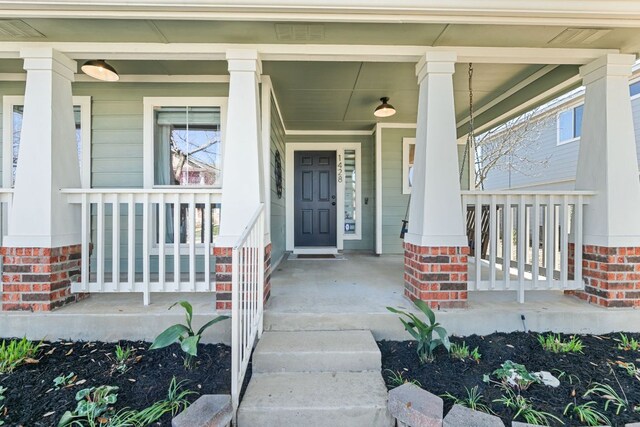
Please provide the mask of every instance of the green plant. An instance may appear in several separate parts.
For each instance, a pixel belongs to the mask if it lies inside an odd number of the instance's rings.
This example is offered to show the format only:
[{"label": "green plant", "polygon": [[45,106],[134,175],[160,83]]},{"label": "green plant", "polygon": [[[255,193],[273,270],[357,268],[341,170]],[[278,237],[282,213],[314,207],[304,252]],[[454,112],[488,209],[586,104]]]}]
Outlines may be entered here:
[{"label": "green plant", "polygon": [[500,368],[496,369],[493,373],[503,384],[520,390],[525,390],[535,383],[539,383],[539,379],[529,372],[524,365],[507,360],[502,364]]},{"label": "green plant", "polygon": [[388,383],[390,386],[397,387],[402,385],[406,383],[410,383],[421,387],[421,383],[415,379],[409,380],[403,377],[403,371],[393,371],[389,369],[385,369],[389,372],[388,379]]},{"label": "green plant", "polygon": [[622,397],[610,385],[596,382],[587,390],[583,396],[585,398],[593,394],[605,400],[604,408],[606,412],[610,404],[614,407],[617,415],[622,411],[626,411],[629,407],[629,403],[621,387]]},{"label": "green plant", "polygon": [[621,368],[625,370],[629,376],[634,377],[639,380],[640,380],[640,368],[637,368],[634,363],[630,362],[628,362],[616,361],[615,363]]},{"label": "green plant", "polygon": [[458,359],[462,361],[470,359],[478,363],[481,357],[478,346],[471,350],[466,344],[463,340],[463,344],[451,343],[450,351],[451,357]]},{"label": "green plant", "polygon": [[573,385],[574,383],[579,384],[580,380],[578,376],[573,374],[568,374],[564,371],[562,371],[558,369],[552,369],[552,371],[556,373],[556,377],[560,380],[562,380],[565,376],[570,385]]},{"label": "green plant", "polygon": [[456,404],[467,407],[474,410],[489,413],[493,413],[489,407],[482,402],[483,396],[478,390],[478,386],[475,386],[470,389],[466,387],[465,388],[467,396],[463,398],[458,398],[448,392],[441,396],[453,401],[454,404]]},{"label": "green plant", "polygon": [[554,420],[561,424],[564,424],[559,418],[549,413],[535,409],[530,401],[523,396],[514,392],[511,387],[503,387],[504,393],[501,398],[495,399],[494,402],[502,404],[511,410],[515,412],[514,419],[522,418],[526,423],[534,425],[550,425],[550,420]]},{"label": "green plant", "polygon": [[630,351],[638,351],[640,348],[640,342],[633,338],[629,338],[625,333],[620,333],[619,343],[617,347],[619,350]]},{"label": "green plant", "polygon": [[125,349],[118,344],[115,348],[114,352],[115,362],[113,369],[121,373],[127,372],[128,368],[127,364],[134,352],[134,349],[128,345]]},{"label": "green plant", "polygon": [[184,365],[188,368],[192,366],[193,358],[197,356],[197,347],[205,330],[217,322],[228,319],[228,316],[218,316],[203,325],[196,333],[192,327],[193,311],[191,304],[186,301],[181,301],[170,305],[169,310],[178,304],[184,308],[186,317],[186,325],[180,324],[176,324],[169,327],[158,336],[151,345],[150,349],[158,349],[163,348],[175,343],[180,343],[181,349],[185,354]]},{"label": "green plant", "polygon": [[[435,314],[424,301],[416,299],[413,304],[424,313],[429,323],[426,323],[413,313],[407,312],[391,307],[386,307],[390,312],[401,315],[400,320],[404,326],[406,331],[417,341],[417,351],[420,362],[423,363],[434,360],[434,350],[439,346],[443,346],[448,352],[450,349],[450,344],[447,332],[440,324],[435,321]],[[433,333],[437,334],[438,338],[433,337]],[[403,319],[402,315],[408,319]]]},{"label": "green plant", "polygon": [[38,363],[34,360],[39,350],[42,342],[36,343],[29,341],[25,337],[20,340],[12,339],[7,343],[4,339],[0,347],[0,373],[10,373],[17,367],[25,363]]},{"label": "green plant", "polygon": [[150,425],[158,420],[168,413],[171,413],[172,417],[185,409],[190,405],[187,396],[198,393],[188,390],[183,390],[183,385],[185,381],[178,382],[174,376],[170,384],[167,396],[164,400],[156,402],[152,405],[142,410],[138,411],[129,409],[121,410],[111,417],[105,427],[145,427]]},{"label": "green plant", "polygon": [[587,426],[591,426],[610,425],[611,423],[609,419],[603,414],[595,409],[596,401],[590,401],[579,405],[574,402],[569,403],[565,408],[563,414],[572,418],[576,417],[581,423],[586,423]]},{"label": "green plant", "polygon": [[567,340],[563,340],[559,334],[550,333],[546,335],[538,335],[537,339],[545,351],[549,351],[555,353],[581,353],[584,347],[581,339],[574,335]]},{"label": "green plant", "polygon": [[75,381],[76,375],[72,372],[66,375],[62,374],[54,379],[53,381],[55,389],[56,390],[72,385]]},{"label": "green plant", "polygon": [[[4,416],[4,408],[5,406],[3,402],[5,400],[5,396],[4,395],[7,389],[6,387],[0,386],[0,416]],[[4,425],[5,423],[4,421],[0,419],[0,426]]]},{"label": "green plant", "polygon": [[83,389],[77,392],[75,398],[78,403],[74,412],[66,411],[58,423],[58,427],[73,426],[82,426],[86,424],[90,427],[95,427],[103,424],[106,419],[103,415],[107,412],[109,406],[114,404],[117,400],[117,393],[118,387],[108,386],[104,386],[94,387]]}]

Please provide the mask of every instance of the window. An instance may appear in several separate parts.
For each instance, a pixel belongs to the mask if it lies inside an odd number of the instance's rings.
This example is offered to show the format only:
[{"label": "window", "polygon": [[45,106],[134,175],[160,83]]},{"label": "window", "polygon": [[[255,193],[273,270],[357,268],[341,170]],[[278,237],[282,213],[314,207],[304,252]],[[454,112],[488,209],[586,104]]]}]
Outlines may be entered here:
[{"label": "window", "polygon": [[558,137],[557,140],[559,145],[577,140],[581,135],[583,111],[585,105],[581,104],[570,109],[560,112],[558,116],[557,123],[558,129],[557,133]]},{"label": "window", "polygon": [[[144,176],[145,188],[180,186],[222,188],[222,156],[224,144],[224,126],[226,114],[226,98],[144,98]],[[164,234],[164,244],[172,244],[176,238],[182,244],[190,244],[190,237],[187,232],[191,218],[188,204],[182,202],[177,210],[173,203],[166,203],[164,216],[165,228],[164,233],[160,230],[161,217],[158,208],[153,212],[152,219],[156,224],[152,245],[157,247]],[[194,211],[195,230],[194,243],[200,244],[205,242],[205,224],[207,220],[204,204],[196,204]],[[220,217],[220,205],[213,205],[211,209],[211,242],[218,233]]]},{"label": "window", "polygon": [[357,201],[359,196],[357,183],[356,158],[356,151],[352,149],[344,149],[344,201],[345,209],[344,218],[344,235],[356,235],[356,230],[357,218],[358,214],[357,207]]},{"label": "window", "polygon": [[403,159],[402,182],[402,194],[411,194],[411,189],[413,177],[413,170],[415,154],[415,138],[403,138]]},{"label": "window", "polygon": [[638,96],[636,95],[640,95],[640,81],[636,81],[630,85],[630,95],[632,98]]},{"label": "window", "polygon": [[[11,114],[5,115],[3,126],[5,130],[3,137],[3,186],[8,187],[13,187],[15,182],[15,175],[18,162],[19,149],[24,109],[24,96],[5,96],[3,100],[3,111],[11,111]],[[91,138],[90,120],[91,116],[91,97],[84,96],[82,97],[73,97],[78,159],[81,175],[82,187],[90,188]]]}]

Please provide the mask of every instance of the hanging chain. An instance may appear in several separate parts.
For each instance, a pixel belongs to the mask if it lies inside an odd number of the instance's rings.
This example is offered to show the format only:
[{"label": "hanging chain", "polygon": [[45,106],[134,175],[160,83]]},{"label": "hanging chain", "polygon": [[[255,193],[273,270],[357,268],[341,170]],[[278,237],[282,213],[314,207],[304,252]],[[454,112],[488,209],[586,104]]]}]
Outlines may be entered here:
[{"label": "hanging chain", "polygon": [[469,103],[469,131],[466,142],[465,149],[459,175],[459,181],[461,181],[463,176],[464,171],[469,155],[470,147],[475,144],[474,121],[473,94],[473,88],[472,84],[473,78],[473,64],[469,62],[468,73]]}]

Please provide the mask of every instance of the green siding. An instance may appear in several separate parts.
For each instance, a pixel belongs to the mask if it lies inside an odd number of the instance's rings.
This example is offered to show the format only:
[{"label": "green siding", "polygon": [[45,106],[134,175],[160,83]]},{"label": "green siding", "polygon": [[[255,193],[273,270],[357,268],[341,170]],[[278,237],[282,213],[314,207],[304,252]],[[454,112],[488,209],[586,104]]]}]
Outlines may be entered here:
[{"label": "green siding", "polygon": [[[344,240],[344,250],[363,251],[373,251],[375,243],[375,230],[374,226],[375,214],[375,171],[374,167],[375,147],[373,136],[338,136],[332,135],[306,136],[295,136],[289,135],[286,139],[287,143],[297,143],[344,142],[357,142],[361,143],[361,166],[362,170],[361,174],[362,180],[361,188],[362,224],[362,236],[361,240]],[[365,205],[365,198],[368,198],[368,203]]]},{"label": "green siding", "polygon": [[[287,166],[285,162],[286,155],[285,146],[285,134],[279,114],[274,102],[272,100],[271,107],[271,130],[270,147],[271,211],[271,231],[272,250],[271,257],[273,265],[279,262],[284,254],[286,246],[286,191],[285,172]],[[275,156],[276,150],[280,154],[282,169],[282,197],[278,198],[276,188],[275,169]]]},{"label": "green siding", "polygon": [[[403,254],[402,241],[399,237],[401,226],[401,222],[405,217],[410,196],[402,194],[402,160],[403,138],[415,138],[415,128],[383,128],[381,137],[382,147],[382,254]],[[468,167],[466,167],[461,181],[463,189],[468,189]],[[459,162],[461,163],[464,152],[464,145],[458,145]]]}]

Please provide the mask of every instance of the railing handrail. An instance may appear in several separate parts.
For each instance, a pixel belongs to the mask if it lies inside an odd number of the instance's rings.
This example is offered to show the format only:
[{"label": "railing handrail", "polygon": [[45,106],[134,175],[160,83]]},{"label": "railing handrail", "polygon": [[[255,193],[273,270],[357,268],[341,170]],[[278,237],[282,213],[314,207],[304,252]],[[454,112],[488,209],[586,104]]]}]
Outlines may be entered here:
[{"label": "railing handrail", "polygon": [[222,194],[222,188],[210,188],[190,187],[176,186],[176,188],[167,187],[159,188],[93,188],[89,189],[79,188],[69,188],[61,189],[60,192],[64,194],[168,194],[210,194],[215,195]]},{"label": "railing handrail", "polygon": [[498,190],[494,191],[490,190],[465,190],[460,192],[462,196],[471,196],[482,195],[486,196],[497,195],[495,196],[504,195],[533,195],[531,196],[540,195],[546,195],[561,196],[565,195],[588,196],[592,196],[598,193],[594,191],[576,190],[528,190],[524,191],[516,190]]},{"label": "railing handrail", "polygon": [[258,207],[253,214],[243,232],[236,241],[232,248],[234,251],[239,249],[247,240],[252,230],[259,218],[264,208],[264,203],[260,203]]}]

